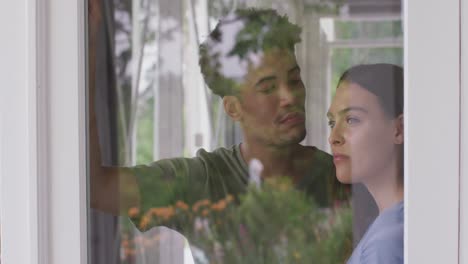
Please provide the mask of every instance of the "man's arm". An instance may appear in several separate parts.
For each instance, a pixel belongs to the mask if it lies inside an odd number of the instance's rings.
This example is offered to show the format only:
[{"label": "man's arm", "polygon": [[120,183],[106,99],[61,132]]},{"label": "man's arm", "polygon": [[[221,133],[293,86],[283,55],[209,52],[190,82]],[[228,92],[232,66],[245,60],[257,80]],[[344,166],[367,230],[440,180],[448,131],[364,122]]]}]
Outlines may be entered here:
[{"label": "man's arm", "polygon": [[128,171],[117,167],[106,167],[102,166],[101,155],[99,144],[99,138],[97,126],[96,103],[96,89],[95,85],[96,81],[96,58],[97,36],[99,28],[102,22],[101,0],[89,0],[88,18],[89,34],[88,42],[89,84],[89,151],[90,173],[90,202],[92,208],[116,215],[126,215],[130,207],[138,207],[139,203],[139,192],[136,177]]}]

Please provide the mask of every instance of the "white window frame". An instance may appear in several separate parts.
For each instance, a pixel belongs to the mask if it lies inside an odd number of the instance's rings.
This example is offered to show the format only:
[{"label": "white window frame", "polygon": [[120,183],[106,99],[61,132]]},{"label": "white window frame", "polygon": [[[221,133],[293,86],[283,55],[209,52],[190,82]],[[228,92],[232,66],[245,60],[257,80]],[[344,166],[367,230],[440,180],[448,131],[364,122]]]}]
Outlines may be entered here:
[{"label": "white window frame", "polygon": [[[0,64],[2,87],[0,91],[2,123],[1,154],[1,240],[2,263],[36,263],[40,264],[87,263],[86,143],[85,46],[85,29],[86,1],[46,0],[26,0],[22,1],[6,1],[0,9],[0,25],[5,39],[1,42],[3,54]],[[467,115],[467,69],[460,67],[460,12],[464,18],[462,27],[466,29],[468,16],[467,0],[436,0],[416,1],[404,0],[404,35],[406,87],[405,96],[405,163],[405,198],[405,263],[468,263],[468,256],[460,249],[467,246],[468,234],[467,205],[468,180],[466,160],[467,142],[466,135],[467,121],[461,122]],[[467,65],[467,51],[464,47],[463,65]],[[463,40],[466,45],[466,34]]]},{"label": "white window frame", "polygon": [[405,0],[404,4],[405,64],[405,196],[405,263],[458,263],[459,251],[459,225],[460,133],[460,60],[460,43],[459,0],[437,1],[438,0],[422,1]]},{"label": "white window frame", "polygon": [[2,80],[0,113],[3,131],[2,135],[1,176],[2,185],[0,206],[1,210],[1,262],[7,264],[31,263],[35,264],[70,263],[87,263],[86,187],[85,70],[85,1],[47,0],[24,0],[2,2],[0,19],[3,35],[1,43],[3,59],[0,64]]},{"label": "white window frame", "polygon": [[460,9],[461,19],[461,72],[461,85],[460,89],[461,93],[461,118],[460,116],[461,124],[461,130],[460,161],[461,162],[460,167],[460,242],[459,246],[460,252],[459,251],[460,259],[459,264],[468,264],[468,238],[468,135],[468,110],[468,30],[468,0],[462,0]]}]

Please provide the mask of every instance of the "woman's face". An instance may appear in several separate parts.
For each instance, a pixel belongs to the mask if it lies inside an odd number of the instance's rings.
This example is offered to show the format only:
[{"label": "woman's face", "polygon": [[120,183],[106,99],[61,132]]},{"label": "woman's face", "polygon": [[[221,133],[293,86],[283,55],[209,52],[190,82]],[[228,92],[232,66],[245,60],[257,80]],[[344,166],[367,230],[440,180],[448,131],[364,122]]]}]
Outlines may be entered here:
[{"label": "woman's face", "polygon": [[388,117],[382,108],[377,96],[357,84],[344,81],[338,87],[334,98],[327,114],[331,131],[329,138],[329,143],[333,153],[337,177],[341,183],[355,183],[360,182],[364,183],[386,173],[386,171],[395,170],[396,163],[399,151],[398,145],[403,143],[402,117],[393,119]]}]

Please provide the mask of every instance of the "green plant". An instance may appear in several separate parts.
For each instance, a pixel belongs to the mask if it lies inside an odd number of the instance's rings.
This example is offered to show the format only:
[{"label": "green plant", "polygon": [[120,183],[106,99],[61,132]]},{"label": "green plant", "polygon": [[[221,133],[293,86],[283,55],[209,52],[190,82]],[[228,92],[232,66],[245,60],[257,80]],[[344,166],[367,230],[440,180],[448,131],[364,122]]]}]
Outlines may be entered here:
[{"label": "green plant", "polygon": [[[188,239],[191,245],[203,251],[209,263],[324,263],[343,263],[348,257],[352,250],[352,213],[347,203],[331,208],[318,208],[313,200],[303,192],[296,189],[288,178],[276,178],[265,180],[261,187],[252,185],[248,187],[246,192],[240,196],[240,200],[237,204],[232,196],[228,196],[218,201],[201,200],[191,204],[179,201],[172,205],[165,207],[154,208],[144,213],[139,222],[140,228],[144,229],[150,226],[165,226],[182,231],[184,236]],[[127,239],[121,246],[125,246],[124,252],[134,253],[130,247],[136,243]],[[150,244],[154,239],[148,239],[152,241],[137,241],[138,245]],[[138,215],[134,208],[130,215]]]}]

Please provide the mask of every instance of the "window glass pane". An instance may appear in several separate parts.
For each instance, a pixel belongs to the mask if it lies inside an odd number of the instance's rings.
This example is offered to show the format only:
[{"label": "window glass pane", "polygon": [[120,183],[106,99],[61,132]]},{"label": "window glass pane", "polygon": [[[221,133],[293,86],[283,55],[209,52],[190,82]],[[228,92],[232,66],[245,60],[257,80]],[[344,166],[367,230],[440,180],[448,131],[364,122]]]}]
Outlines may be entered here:
[{"label": "window glass pane", "polygon": [[397,38],[402,38],[403,34],[401,20],[395,18],[395,20],[379,21],[380,20],[368,21],[359,20],[351,21],[335,20],[334,24],[336,29],[335,36],[338,39],[374,39]]},{"label": "window glass pane", "polygon": [[[390,1],[384,6],[378,1],[268,1],[214,0],[182,1],[115,0],[111,1],[89,0],[89,60],[90,214],[90,263],[345,263],[356,263],[370,251],[372,257],[392,258],[403,264],[403,176],[402,172],[403,126],[402,24],[400,1]],[[373,238],[388,244],[375,244]]]}]

